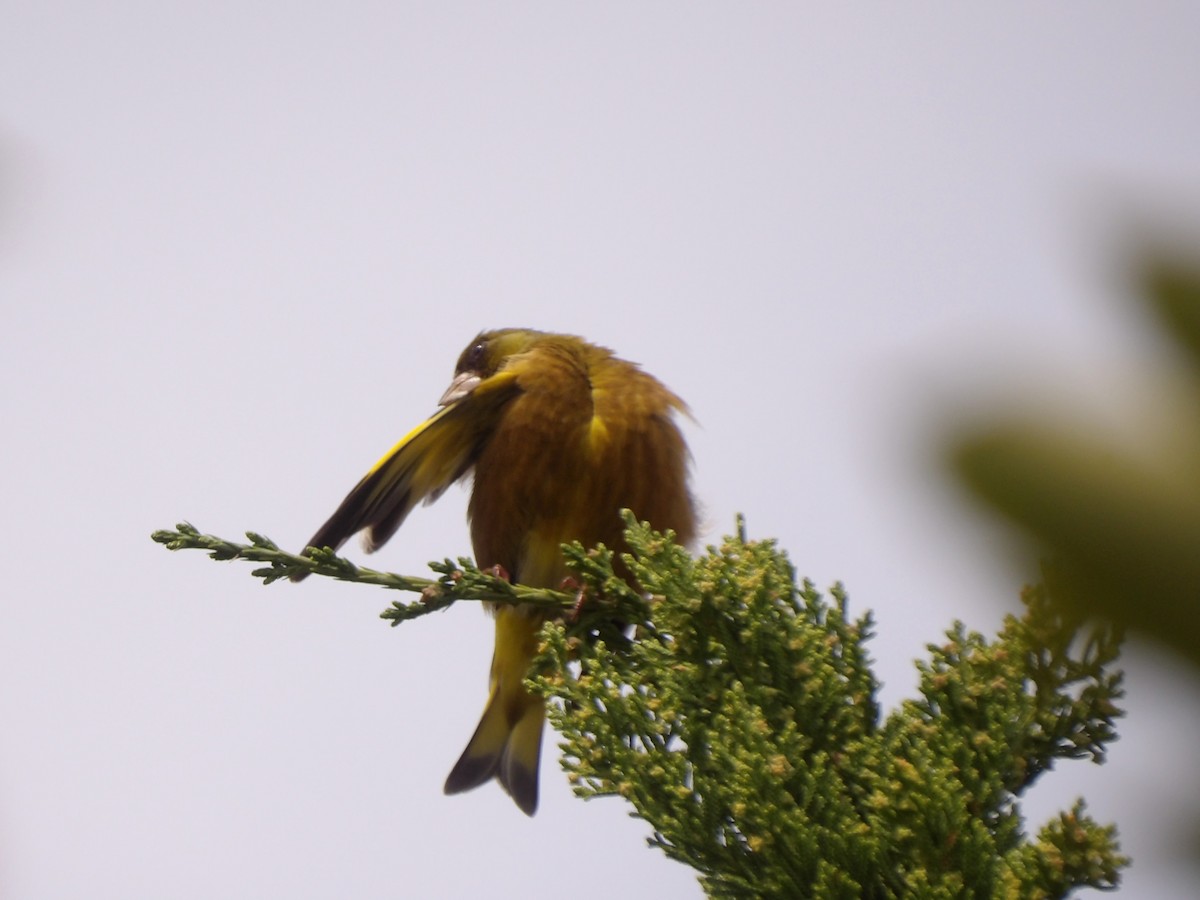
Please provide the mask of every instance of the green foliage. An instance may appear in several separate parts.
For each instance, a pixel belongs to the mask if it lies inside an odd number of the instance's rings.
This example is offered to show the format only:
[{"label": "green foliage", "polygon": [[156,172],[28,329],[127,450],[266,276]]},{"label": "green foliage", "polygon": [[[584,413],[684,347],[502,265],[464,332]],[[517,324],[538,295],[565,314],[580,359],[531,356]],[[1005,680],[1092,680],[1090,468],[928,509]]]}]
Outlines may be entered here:
[{"label": "green foliage", "polygon": [[1011,617],[993,642],[956,625],[921,667],[921,694],[881,722],[865,641],[870,637],[870,616],[851,622],[840,587],[827,603],[808,581],[798,584],[786,556],[771,542],[731,537],[699,559],[629,519],[627,565],[654,602],[648,605],[611,573],[611,554],[574,547],[569,556],[580,580],[639,630],[636,642],[596,630],[613,609],[590,610],[569,626],[549,623],[534,685],[550,699],[550,719],[564,739],[564,767],[580,797],[623,796],[652,828],[651,845],[696,869],[708,894],[715,897],[1062,897],[1083,886],[1113,888],[1122,865],[1113,828],[1092,822],[1081,802],[1030,838],[1023,833],[1018,798],[1056,759],[1088,758],[1101,762],[1119,712],[1120,676],[1105,670],[1116,658],[1119,638],[1111,628],[1088,632],[1048,600],[1057,584],[1026,590],[1024,617]]}]

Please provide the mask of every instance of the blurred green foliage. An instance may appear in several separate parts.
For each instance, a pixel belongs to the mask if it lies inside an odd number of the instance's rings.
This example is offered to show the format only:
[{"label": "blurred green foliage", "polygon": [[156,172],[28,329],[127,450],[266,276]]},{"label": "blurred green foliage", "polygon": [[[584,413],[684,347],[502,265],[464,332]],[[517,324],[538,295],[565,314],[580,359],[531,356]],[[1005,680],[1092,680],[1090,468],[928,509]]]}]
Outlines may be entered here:
[{"label": "blurred green foliage", "polygon": [[1064,426],[1067,416],[1021,419],[997,415],[992,424],[971,431],[951,448],[952,465],[973,492],[1014,524],[1080,586],[1074,595],[1086,599],[1085,611],[1142,632],[1170,646],[1194,664],[1200,666],[1200,267],[1148,253],[1136,279],[1145,304],[1188,362],[1168,395],[1146,400],[1173,402],[1168,433],[1142,433],[1135,445],[1119,446],[1100,428]]}]

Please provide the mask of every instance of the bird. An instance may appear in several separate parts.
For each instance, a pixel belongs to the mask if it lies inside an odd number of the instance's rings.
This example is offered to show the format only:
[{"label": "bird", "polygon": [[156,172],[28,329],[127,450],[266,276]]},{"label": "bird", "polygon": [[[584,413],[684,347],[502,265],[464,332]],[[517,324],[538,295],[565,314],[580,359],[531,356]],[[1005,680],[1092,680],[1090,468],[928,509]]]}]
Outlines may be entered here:
[{"label": "bird", "polygon": [[[474,476],[467,516],[477,566],[503,572],[515,583],[556,590],[566,584],[569,575],[560,546],[572,541],[624,550],[622,509],[628,508],[658,531],[673,530],[676,541],[687,547],[697,532],[697,510],[690,486],[691,457],[677,420],[691,415],[683,400],[639,366],[579,337],[524,328],[482,331],[463,350],[437,411],[399,440],[357,484],[306,547],[338,549],[349,537],[365,529],[364,550],[374,552],[391,538],[417,504],[436,501],[452,483]],[[444,784],[446,795],[469,790],[495,778],[523,812],[532,817],[537,808],[544,705],[523,683],[538,646],[537,635],[547,615],[528,605],[486,604],[496,623],[487,699],[479,724]],[[617,557],[618,574],[630,578]]]}]

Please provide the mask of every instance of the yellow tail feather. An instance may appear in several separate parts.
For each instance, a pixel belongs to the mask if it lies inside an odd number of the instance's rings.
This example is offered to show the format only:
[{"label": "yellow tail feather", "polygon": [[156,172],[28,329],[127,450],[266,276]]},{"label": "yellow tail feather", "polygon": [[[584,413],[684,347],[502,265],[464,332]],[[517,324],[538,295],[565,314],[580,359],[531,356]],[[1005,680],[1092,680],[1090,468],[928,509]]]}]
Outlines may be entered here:
[{"label": "yellow tail feather", "polygon": [[496,611],[496,641],[492,664],[489,697],[480,721],[469,743],[448,777],[444,789],[447,794],[469,790],[495,777],[526,815],[534,815],[538,802],[538,772],[544,716],[542,700],[526,691],[523,682],[537,648],[536,636],[541,624],[541,618],[510,606],[503,606]]}]

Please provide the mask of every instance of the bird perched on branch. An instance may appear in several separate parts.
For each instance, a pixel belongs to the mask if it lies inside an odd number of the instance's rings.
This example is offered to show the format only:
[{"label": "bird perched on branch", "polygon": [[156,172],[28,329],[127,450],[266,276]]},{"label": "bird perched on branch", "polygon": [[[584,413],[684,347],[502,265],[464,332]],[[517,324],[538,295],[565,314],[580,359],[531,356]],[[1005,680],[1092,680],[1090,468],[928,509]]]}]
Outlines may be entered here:
[{"label": "bird perched on branch", "polygon": [[[658,380],[609,351],[577,337],[522,329],[481,332],[462,352],[439,411],[406,435],[370,469],[308,545],[336,548],[364,528],[367,552],[381,548],[419,502],[432,503],[458,478],[475,476],[468,512],[476,561],[480,568],[502,567],[513,581],[536,587],[559,588],[568,574],[560,546],[573,540],[619,549],[624,545],[619,510],[627,508],[659,530],[671,529],[684,545],[696,534],[696,513],[688,485],[689,455],[673,415],[687,412],[685,404]],[[487,703],[478,727],[445,783],[446,794],[469,790],[495,777],[525,813],[534,814],[538,799],[538,771],[544,715],[543,702],[523,687],[545,614],[522,606],[491,604],[497,624]]]}]

